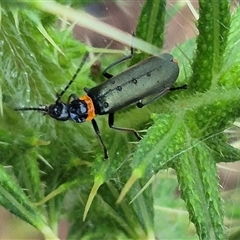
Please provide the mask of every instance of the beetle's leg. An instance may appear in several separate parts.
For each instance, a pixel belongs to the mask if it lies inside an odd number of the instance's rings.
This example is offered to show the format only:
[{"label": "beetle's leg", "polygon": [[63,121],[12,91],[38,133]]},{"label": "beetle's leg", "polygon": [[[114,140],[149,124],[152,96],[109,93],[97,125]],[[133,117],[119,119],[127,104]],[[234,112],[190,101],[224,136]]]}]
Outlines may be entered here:
[{"label": "beetle's leg", "polygon": [[141,100],[136,104],[138,108],[142,108],[142,107],[151,103],[155,101],[159,98],[164,95],[171,90],[169,89],[171,88],[167,88],[165,89],[161,92],[156,95],[152,98],[145,102],[141,102],[143,101]]},{"label": "beetle's leg", "polygon": [[142,107],[151,103],[155,101],[159,98],[164,95],[168,92],[177,90],[182,89],[187,89],[187,85],[185,83],[183,86],[172,88],[167,88],[165,89],[161,92],[156,95],[152,98],[147,101],[148,102],[143,103],[141,99],[138,103],[137,101],[137,105],[136,103],[137,107],[142,108]]},{"label": "beetle's leg", "polygon": [[131,47],[131,51],[130,55],[124,57],[118,60],[111,64],[103,70],[103,73],[102,71],[103,76],[107,78],[108,79],[109,79],[114,76],[106,71],[110,70],[109,69],[118,64],[124,61],[132,58],[134,53],[134,49],[135,48]]},{"label": "beetle's leg", "polygon": [[98,127],[97,123],[93,118],[92,121],[91,120],[94,130],[98,137],[102,146],[104,154],[104,159],[108,159],[108,152],[106,147],[101,136],[100,131]]},{"label": "beetle's leg", "polygon": [[70,103],[71,98],[73,98],[75,100],[79,99],[78,98],[76,94],[71,94],[68,98],[67,103]]},{"label": "beetle's leg", "polygon": [[109,116],[108,121],[109,127],[116,130],[130,132],[134,133],[134,134],[138,140],[141,140],[142,138],[137,132],[136,130],[130,128],[126,128],[118,127],[114,126],[114,113],[110,113]]},{"label": "beetle's leg", "polygon": [[84,90],[87,94],[89,92],[89,88],[85,87],[84,86]]},{"label": "beetle's leg", "polygon": [[188,88],[187,84],[184,84],[184,85],[177,87],[170,88],[170,91],[173,91],[181,89],[187,89]]}]

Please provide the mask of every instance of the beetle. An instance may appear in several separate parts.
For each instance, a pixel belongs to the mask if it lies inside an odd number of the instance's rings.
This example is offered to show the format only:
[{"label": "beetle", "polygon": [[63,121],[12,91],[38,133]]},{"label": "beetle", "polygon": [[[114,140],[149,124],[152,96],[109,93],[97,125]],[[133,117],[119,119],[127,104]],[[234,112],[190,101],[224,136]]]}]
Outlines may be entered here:
[{"label": "beetle", "polygon": [[33,110],[42,112],[57,120],[62,121],[72,120],[77,123],[82,123],[86,121],[91,121],[93,128],[99,139],[103,149],[105,159],[108,159],[108,152],[101,136],[99,128],[95,119],[96,115],[103,115],[108,114],[108,124],[110,128],[121,131],[132,132],[139,141],[141,137],[135,129],[130,128],[116,127],[114,124],[114,114],[118,111],[135,103],[140,108],[154,101],[165,94],[165,93],[179,89],[187,89],[187,84],[174,88],[171,87],[177,79],[179,74],[179,67],[177,62],[170,53],[164,53],[157,56],[152,56],[136,64],[115,76],[114,76],[107,71],[114,66],[128,59],[132,58],[133,54],[133,48],[131,48],[131,54],[122,58],[108,66],[102,73],[107,79],[106,81],[90,89],[85,87],[86,96],[79,97],[75,94],[71,94],[65,103],[61,99],[64,94],[73,82],[87,60],[88,56],[88,53],[85,54],[81,63],[76,72],[72,78],[61,93],[57,95],[55,103],[48,105],[37,107],[29,107],[15,108],[14,111],[24,111]]}]

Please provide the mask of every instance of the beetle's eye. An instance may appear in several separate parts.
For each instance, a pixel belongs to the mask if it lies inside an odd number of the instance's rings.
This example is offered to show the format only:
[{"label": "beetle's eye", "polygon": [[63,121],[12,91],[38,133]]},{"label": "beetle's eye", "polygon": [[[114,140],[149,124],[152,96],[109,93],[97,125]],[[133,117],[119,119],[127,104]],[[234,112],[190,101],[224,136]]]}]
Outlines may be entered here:
[{"label": "beetle's eye", "polygon": [[51,117],[61,121],[65,121],[68,120],[69,116],[67,109],[67,107],[64,103],[60,102],[60,103],[50,105],[48,111],[48,113]]},{"label": "beetle's eye", "polygon": [[60,107],[55,105],[53,109],[53,111],[55,115],[59,115],[61,112],[61,111]]},{"label": "beetle's eye", "polygon": [[54,104],[53,104],[49,106],[49,112],[48,112],[51,117],[55,118],[59,116],[61,112],[61,105],[60,107],[58,103],[58,105]]}]

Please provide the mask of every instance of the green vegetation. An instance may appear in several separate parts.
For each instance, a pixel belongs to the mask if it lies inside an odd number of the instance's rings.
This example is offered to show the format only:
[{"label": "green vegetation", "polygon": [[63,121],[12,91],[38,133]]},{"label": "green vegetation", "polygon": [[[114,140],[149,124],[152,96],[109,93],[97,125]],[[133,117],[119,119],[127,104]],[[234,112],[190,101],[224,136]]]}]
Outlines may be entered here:
[{"label": "green vegetation", "polygon": [[[240,152],[228,144],[224,130],[231,126],[240,114],[240,51],[239,31],[240,11],[239,7],[231,16],[229,1],[215,1],[199,0],[199,19],[197,25],[199,34],[195,40],[189,40],[172,50],[172,54],[178,59],[181,72],[176,85],[188,84],[188,90],[172,92],[152,104],[141,109],[131,107],[116,114],[116,125],[135,128],[142,131],[143,138],[138,144],[133,136],[108,129],[107,117],[103,116],[96,118],[109,151],[110,160],[104,161],[101,147],[90,123],[59,122],[35,112],[13,112],[14,107],[31,106],[53,103],[57,92],[64,88],[75,71],[85,51],[93,52],[97,50],[74,39],[71,35],[72,25],[64,28],[56,27],[56,15],[80,22],[88,22],[88,16],[74,15],[70,7],[50,1],[33,1],[29,3],[1,4],[0,59],[1,102],[0,147],[0,204],[9,211],[36,228],[48,239],[56,239],[59,220],[65,218],[70,224],[68,239],[153,239],[157,236],[161,239],[178,239],[197,238],[196,233],[200,239],[227,239],[227,233],[224,221],[223,202],[220,195],[216,162],[233,162],[239,160]],[[136,36],[146,41],[134,40],[134,46],[140,50],[147,50],[142,55],[137,52],[130,64],[135,63],[163,46],[165,24],[170,18],[165,12],[166,2],[157,0],[148,0],[144,6],[138,24]],[[95,86],[96,82],[90,75],[90,67],[95,59],[91,59],[83,68],[76,81],[63,97],[65,101],[70,93],[84,94],[83,88]],[[92,24],[96,31],[105,31],[107,36],[114,36],[119,42],[131,44],[131,35],[121,38],[118,31],[101,28]],[[184,213],[184,220],[177,224],[178,209],[184,209],[184,202],[193,226],[188,226],[188,216]],[[101,57],[102,65],[106,66],[121,55],[109,56],[109,60]],[[176,178],[180,187],[182,200],[176,199],[174,192],[177,186]],[[117,73],[124,67],[120,66],[112,70]],[[109,49],[98,49],[98,51],[108,53]],[[163,170],[169,170],[168,174],[163,176]],[[175,170],[176,175],[171,172],[170,168]],[[239,224],[239,218],[236,213],[236,220]],[[177,6],[167,11],[175,10]]]}]

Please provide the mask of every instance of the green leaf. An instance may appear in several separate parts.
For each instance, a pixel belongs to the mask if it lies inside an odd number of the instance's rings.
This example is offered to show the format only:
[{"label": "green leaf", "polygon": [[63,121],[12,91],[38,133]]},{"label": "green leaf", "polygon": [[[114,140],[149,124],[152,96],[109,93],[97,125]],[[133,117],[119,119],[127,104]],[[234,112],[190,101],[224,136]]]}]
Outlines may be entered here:
[{"label": "green leaf", "polygon": [[[164,235],[155,227],[169,225],[170,230],[173,226],[165,221],[165,215],[160,217],[154,206],[161,205],[162,199],[155,197],[150,186],[157,173],[163,169],[174,168],[189,215],[198,235],[202,239],[225,239],[223,204],[220,198],[216,165],[219,161],[232,162],[239,159],[239,151],[229,145],[224,130],[230,127],[240,114],[239,38],[237,34],[239,25],[240,12],[238,8],[231,17],[228,1],[199,1],[198,38],[187,41],[174,49],[171,54],[179,61],[180,73],[176,86],[188,83],[189,90],[171,92],[157,101],[141,109],[134,107],[125,109],[116,113],[116,126],[130,127],[142,131],[143,139],[138,143],[132,135],[114,131],[108,128],[107,117],[98,117],[97,119],[103,139],[109,151],[110,159],[104,162],[101,147],[90,123],[78,124],[71,122],[59,122],[35,112],[24,113],[14,112],[13,108],[18,107],[54,103],[56,96],[67,84],[76,70],[86,49],[84,45],[72,38],[72,29],[74,24],[63,29],[58,29],[55,24],[56,16],[65,17],[75,23],[89,22],[90,17],[67,6],[61,5],[53,1],[45,2],[40,1],[9,6],[6,2],[2,6],[0,41],[1,112],[0,140],[1,172],[0,202],[4,207],[45,234],[46,238],[53,237],[58,227],[59,219],[65,216],[70,224],[68,238],[83,239],[107,238],[112,239],[153,239]],[[165,9],[166,1],[146,1],[141,14],[136,33],[138,37],[147,41],[145,42],[112,28],[95,19],[89,28],[130,46],[132,42],[136,49],[144,50],[143,55],[136,53],[135,61],[150,53],[158,54],[164,40],[165,23],[170,21]],[[96,86],[95,79],[89,79],[89,68],[95,59],[91,56],[74,83],[63,98],[64,102],[71,93],[84,94],[83,88]],[[182,8],[178,2],[170,11]],[[107,65],[105,56],[100,60],[103,66]],[[107,55],[107,62],[111,64],[112,58]],[[97,52],[109,52],[105,48]],[[191,237],[196,236],[191,228]],[[175,238],[180,236],[172,231]],[[171,211],[176,211],[173,203]],[[96,50],[88,46],[89,51]],[[163,183],[160,188],[167,188]]]},{"label": "green leaf", "polygon": [[240,157],[240,150],[229,145],[229,143],[226,143],[226,136],[222,134],[220,134],[215,137],[208,140],[208,144],[211,148],[212,151],[215,155],[215,161],[218,162],[234,162],[239,161]]},{"label": "green leaf", "polygon": [[[163,44],[165,28],[165,23],[166,5],[166,1],[164,0],[158,1],[160,0],[149,0],[144,4],[139,21],[136,32],[136,36],[148,42],[157,47],[162,48]],[[143,54],[139,54],[135,55],[130,64],[131,65],[134,63],[138,62],[148,56],[146,53],[141,53]]]},{"label": "green leaf", "polygon": [[32,205],[28,198],[24,193],[9,176],[6,172],[2,166],[0,166],[0,204],[14,214],[19,217],[23,220],[34,226],[44,234],[46,238],[52,238],[57,239],[57,238],[50,228],[49,228],[40,212]]},{"label": "green leaf", "polygon": [[207,145],[203,143],[193,142],[189,142],[189,146],[196,146],[184,154],[182,154],[174,166],[176,170],[181,189],[181,196],[185,201],[190,215],[190,219],[195,225],[200,239],[225,239],[225,228],[223,222],[223,215],[222,204],[219,193],[218,178],[216,166],[214,159],[211,156],[211,152]]},{"label": "green leaf", "polygon": [[193,91],[205,91],[215,86],[216,86],[217,80],[222,67],[223,63],[224,52],[227,44],[227,39],[230,26],[230,20],[229,1],[215,1],[199,0],[199,12],[200,16],[198,21],[198,25],[199,35],[197,39],[197,48],[196,52],[192,66],[193,73],[189,87]]}]

